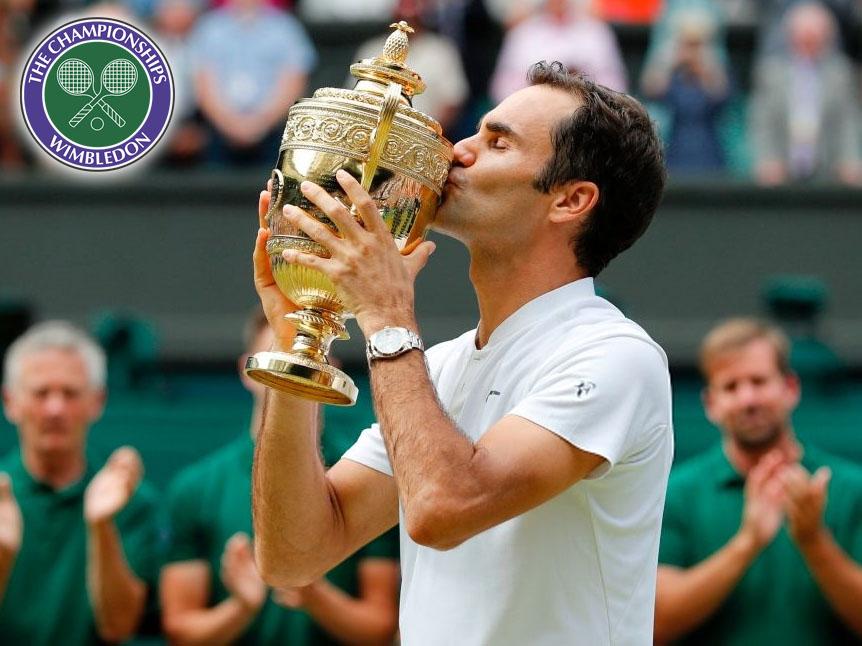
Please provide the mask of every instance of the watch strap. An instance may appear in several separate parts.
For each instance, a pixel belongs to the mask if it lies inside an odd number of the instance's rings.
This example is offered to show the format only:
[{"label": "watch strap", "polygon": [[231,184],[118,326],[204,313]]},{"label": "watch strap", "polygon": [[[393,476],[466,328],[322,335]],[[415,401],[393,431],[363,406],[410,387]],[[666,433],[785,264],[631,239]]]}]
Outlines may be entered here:
[{"label": "watch strap", "polygon": [[[385,326],[383,329],[371,335],[366,343],[366,355],[369,363],[376,359],[389,359],[394,358],[413,350],[425,351],[424,343],[418,334],[407,328],[399,327]],[[400,347],[392,352],[384,353],[379,351],[374,344],[375,336],[386,330],[398,330],[402,335],[402,343]]]}]

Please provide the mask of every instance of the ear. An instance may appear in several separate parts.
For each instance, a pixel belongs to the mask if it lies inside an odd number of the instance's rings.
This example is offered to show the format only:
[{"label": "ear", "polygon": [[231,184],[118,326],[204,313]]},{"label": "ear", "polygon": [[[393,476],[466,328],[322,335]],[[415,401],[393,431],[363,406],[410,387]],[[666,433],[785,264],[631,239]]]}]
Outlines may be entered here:
[{"label": "ear", "polygon": [[104,388],[99,388],[90,393],[89,410],[89,423],[93,424],[101,418],[105,408],[107,400],[107,390]]},{"label": "ear", "polygon": [[588,181],[572,181],[566,183],[554,190],[549,216],[550,221],[555,223],[578,222],[584,219],[592,210],[598,202],[600,195],[599,188],[595,183]]},{"label": "ear", "polygon": [[801,382],[797,374],[792,371],[784,376],[786,387],[786,393],[788,401],[788,405],[791,409],[795,409],[799,404],[801,397]]},{"label": "ear", "polygon": [[709,422],[716,426],[718,426],[713,410],[713,405],[714,401],[712,392],[708,385],[705,385],[701,391],[701,399],[703,406],[704,412]]},{"label": "ear", "polygon": [[18,408],[16,405],[15,399],[5,386],[2,390],[2,399],[5,416],[11,424],[17,426],[19,421]]}]

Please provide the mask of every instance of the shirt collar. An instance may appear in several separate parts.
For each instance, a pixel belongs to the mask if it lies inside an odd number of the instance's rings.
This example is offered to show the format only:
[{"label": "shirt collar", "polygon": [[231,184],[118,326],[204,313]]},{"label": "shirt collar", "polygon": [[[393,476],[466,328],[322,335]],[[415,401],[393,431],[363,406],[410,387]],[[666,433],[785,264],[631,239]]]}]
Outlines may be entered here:
[{"label": "shirt collar", "polygon": [[24,464],[20,449],[15,449],[10,461],[10,475],[13,480],[13,486],[17,487],[19,491],[23,490],[33,495],[50,494],[63,499],[72,499],[81,497],[90,481],[96,472],[94,456],[87,452],[85,472],[79,480],[63,488],[58,490],[43,482],[33,477]]},{"label": "shirt collar", "polygon": [[593,277],[587,277],[566,284],[543,294],[524,304],[506,319],[492,332],[486,345],[483,349],[493,347],[509,337],[522,331],[537,321],[544,321],[554,312],[565,309],[575,310],[587,299],[596,297]]},{"label": "shirt collar", "polygon": [[[713,476],[717,485],[721,487],[740,486],[744,486],[745,480],[744,476],[737,471],[730,462],[722,446],[719,446],[717,450],[718,455],[713,466]],[[802,453],[800,464],[810,473],[812,473],[823,464],[823,460],[818,455],[816,450],[799,442],[797,437]]]},{"label": "shirt collar", "polygon": [[719,488],[729,487],[744,486],[745,482],[744,476],[738,472],[729,460],[721,444],[716,449],[716,455],[711,470],[715,481]]}]

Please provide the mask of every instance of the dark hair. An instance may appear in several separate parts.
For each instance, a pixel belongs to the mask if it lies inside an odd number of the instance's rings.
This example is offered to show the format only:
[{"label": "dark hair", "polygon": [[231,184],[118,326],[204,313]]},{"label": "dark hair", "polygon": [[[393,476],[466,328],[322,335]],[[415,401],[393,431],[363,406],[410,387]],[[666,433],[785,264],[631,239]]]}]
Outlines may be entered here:
[{"label": "dark hair", "polygon": [[531,67],[528,78],[531,85],[547,85],[573,93],[583,104],[555,127],[551,134],[553,153],[534,181],[535,189],[545,193],[570,181],[581,180],[594,182],[599,188],[598,202],[572,241],[573,250],[579,264],[592,276],[598,275],[614,257],[631,246],[646,230],[660,202],[666,177],[661,141],[644,107],[634,98],[599,85],[579,74],[569,73],[561,62],[548,63],[543,61]]}]

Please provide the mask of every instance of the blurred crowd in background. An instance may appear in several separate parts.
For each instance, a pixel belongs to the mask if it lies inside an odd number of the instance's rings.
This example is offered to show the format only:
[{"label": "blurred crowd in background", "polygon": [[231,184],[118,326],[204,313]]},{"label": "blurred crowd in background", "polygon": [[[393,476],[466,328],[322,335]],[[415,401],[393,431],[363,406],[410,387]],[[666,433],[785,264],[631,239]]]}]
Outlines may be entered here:
[{"label": "blurred crowd in background", "polygon": [[[379,23],[383,35],[389,21],[405,19],[417,30],[411,39],[410,65],[425,78],[429,91],[415,99],[415,106],[437,118],[452,141],[471,133],[479,117],[499,100],[526,83],[526,66],[540,59],[557,60],[611,88],[632,93],[648,103],[666,142],[671,178],[744,177],[768,186],[809,180],[862,185],[862,145],[859,134],[862,44],[862,3],[858,0],[425,0],[123,0],[95,4],[82,0],[5,0],[0,6],[0,170],[27,170],[39,166],[17,121],[20,62],[48,27],[74,11],[125,19],[147,27],[168,55],[176,82],[177,99],[170,139],[161,147],[162,164],[184,168],[264,167],[272,163],[276,141],[291,103],[313,91],[308,81],[324,55],[314,37],[321,27],[342,30],[349,41],[353,24]],[[619,34],[634,27],[650,32],[634,72],[620,47]],[[741,64],[734,32],[754,35],[752,54]],[[377,55],[384,37],[360,45],[353,60]]]}]

